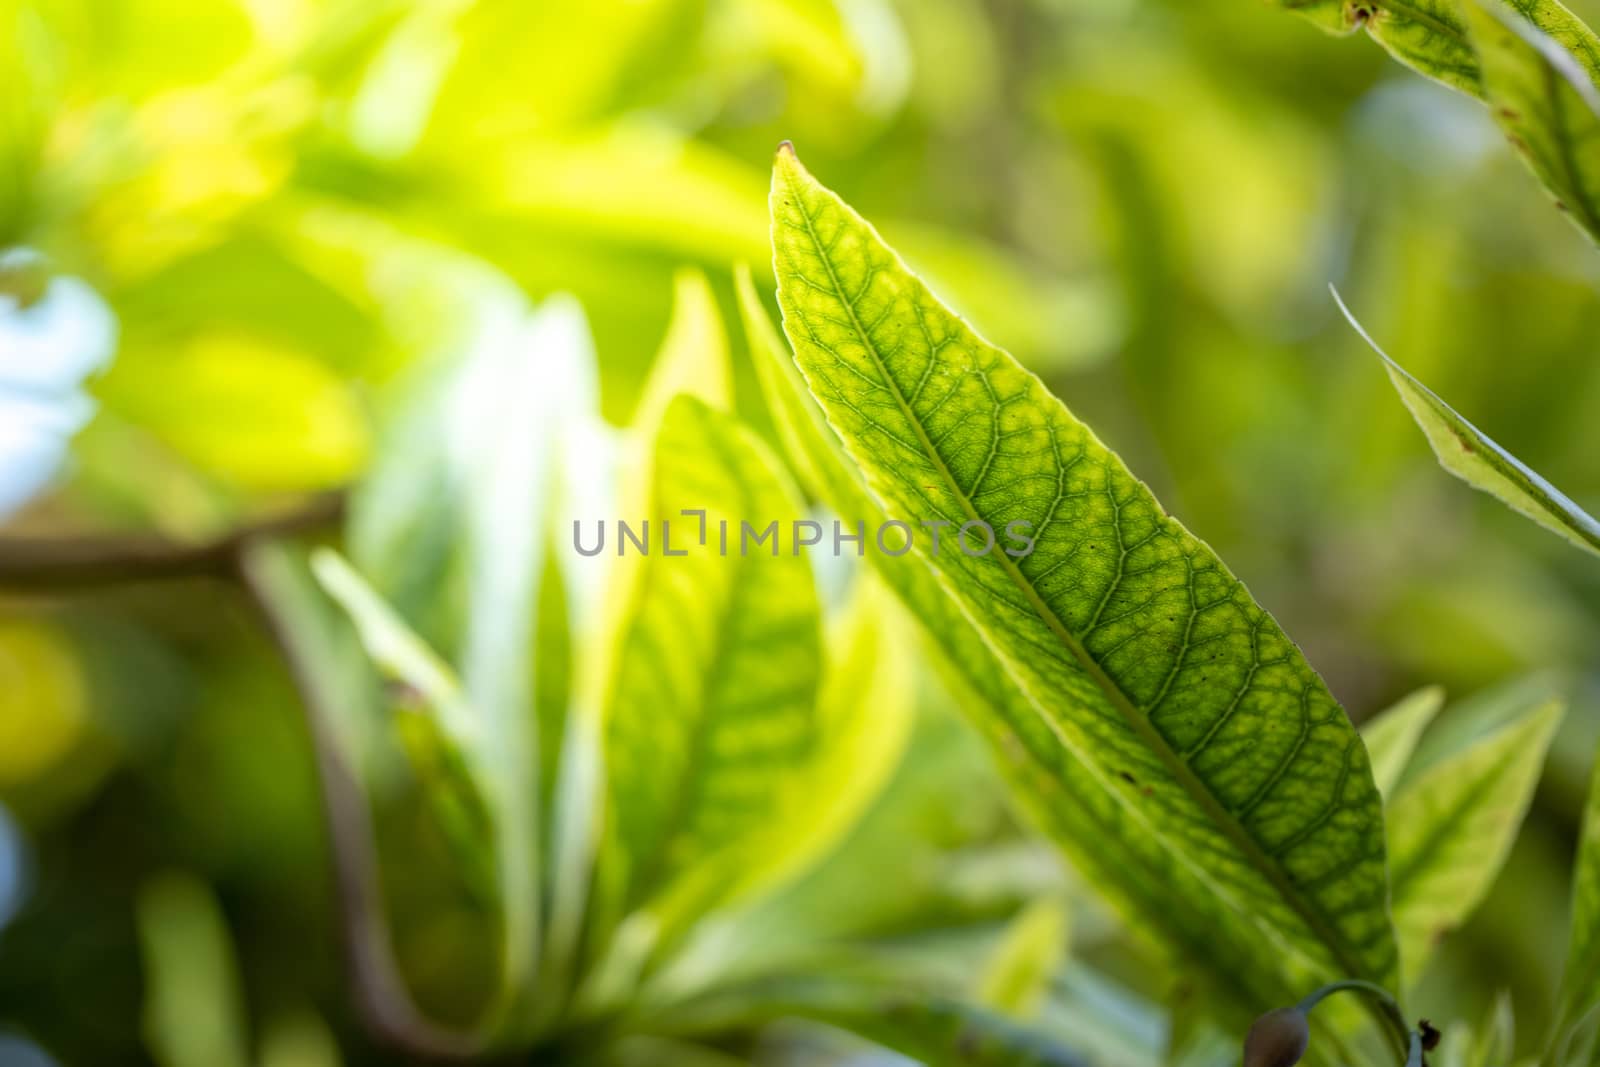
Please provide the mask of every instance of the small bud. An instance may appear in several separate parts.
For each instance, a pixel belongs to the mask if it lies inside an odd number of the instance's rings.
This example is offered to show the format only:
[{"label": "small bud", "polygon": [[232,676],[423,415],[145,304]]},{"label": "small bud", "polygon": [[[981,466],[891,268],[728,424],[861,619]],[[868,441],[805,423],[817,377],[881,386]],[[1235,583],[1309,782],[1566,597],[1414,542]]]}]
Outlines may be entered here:
[{"label": "small bud", "polygon": [[1244,1042],[1243,1067],[1292,1067],[1300,1061],[1307,1049],[1310,1035],[1307,1017],[1299,1008],[1289,1007],[1276,1009],[1263,1014],[1252,1025]]}]

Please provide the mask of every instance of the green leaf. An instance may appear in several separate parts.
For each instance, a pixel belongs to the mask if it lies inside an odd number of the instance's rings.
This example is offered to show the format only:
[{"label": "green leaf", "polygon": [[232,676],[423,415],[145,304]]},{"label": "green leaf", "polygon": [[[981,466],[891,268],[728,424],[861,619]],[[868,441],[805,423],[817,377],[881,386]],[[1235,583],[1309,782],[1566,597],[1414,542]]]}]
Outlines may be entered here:
[{"label": "green leaf", "polygon": [[408,687],[427,707],[456,745],[469,750],[477,750],[479,727],[466,703],[454,673],[342,556],[330,549],[317,549],[311,559],[313,571],[323,588],[350,616],[371,659],[390,681]]},{"label": "green leaf", "polygon": [[[1565,710],[1560,700],[1544,698],[1509,710],[1512,716],[1485,734],[1432,761],[1423,773],[1405,783],[1388,807],[1392,905],[1408,982],[1420,976],[1437,942],[1461,924],[1478,906],[1502,868],[1537,784],[1547,750]],[[1525,699],[1524,691],[1510,691],[1510,700]]]},{"label": "green leaf", "polygon": [[[1030,817],[1135,929],[1183,958],[1184,967],[1207,973],[1213,993],[1247,1021],[1266,1007],[1302,996],[1308,980],[1256,914],[1222,893],[1193,864],[1174,860],[1173,847],[1153,833],[1127,802],[1127,782],[1106,780],[1064,744],[931,568],[913,554],[890,555],[869,539],[866,557],[917,619],[934,650],[933,661],[1004,769],[1017,799]],[[847,522],[879,523],[888,517],[824,420],[782,339],[778,338],[744,269],[737,276],[740,303],[766,401],[801,482]]]},{"label": "green leaf", "polygon": [[1442,467],[1475,488],[1490,495],[1581,549],[1600,555],[1600,523],[1542,477],[1471,424],[1445,402],[1388,356],[1362,327],[1335,291],[1334,297],[1349,323],[1383,361],[1391,382],[1427,438]]},{"label": "green leaf", "polygon": [[703,272],[684,268],[675,277],[673,313],[653,369],[632,424],[646,433],[654,433],[670,401],[679,394],[698,396],[713,407],[728,408],[732,394],[727,338],[713,292]]},{"label": "green leaf", "polygon": [[[1488,95],[1464,6],[1477,0],[1278,0],[1280,6],[1298,13],[1330,32],[1345,34],[1363,30],[1401,62],[1427,76],[1480,98]],[[1508,5],[1531,24],[1570,51],[1592,80],[1600,77],[1600,38],[1556,0],[1514,0]]]},{"label": "green leaf", "polygon": [[1497,0],[1464,0],[1462,10],[1481,65],[1482,88],[1492,115],[1533,172],[1554,196],[1557,205],[1593,240],[1600,241],[1600,90],[1569,52],[1527,20],[1500,5]]},{"label": "green leaf", "polygon": [[1375,781],[1381,793],[1386,797],[1390,796],[1399,782],[1423,732],[1435,717],[1443,705],[1444,693],[1439,686],[1427,686],[1412,693],[1365,724],[1361,731],[1369,756]]},{"label": "green leaf", "polygon": [[249,1064],[245,1012],[233,944],[219,904],[208,887],[188,876],[167,874],[146,881],[138,892],[136,914],[145,974],[144,1029],[153,1056],[165,1067],[245,1067]]},{"label": "green leaf", "polygon": [[1600,1002],[1600,756],[1597,756],[1591,778],[1574,869],[1568,955],[1558,1001],[1557,1013],[1545,1062],[1562,1064],[1565,1050]]},{"label": "green leaf", "polygon": [[[810,177],[786,145],[777,159],[771,204],[779,300],[796,359],[833,428],[891,516],[909,522],[988,523],[998,533],[1014,522],[1030,522],[1035,551],[1021,559],[999,551],[973,558],[946,543],[933,553],[926,532],[914,539],[1011,679],[1032,706],[1024,711],[1000,691],[991,707],[1008,706],[1004,724],[982,724],[1036,754],[1028,769],[1034,793],[1065,792],[1084,812],[1057,801],[1049,812],[1064,821],[1117,826],[1164,897],[1254,930],[1264,968],[1234,980],[1256,989],[1313,986],[1316,978],[1362,975],[1384,983],[1396,977],[1396,948],[1387,913],[1381,804],[1356,730],[1296,649],[1206,547],[1162,511],[1145,488],[1041,384],[940,304],[858,216]],[[1186,948],[1199,957],[1223,940],[1211,929],[1185,924]],[[1146,914],[1161,907],[1145,889]]]},{"label": "green leaf", "polygon": [[987,1008],[1011,1017],[1028,1018],[1037,1012],[1047,994],[1049,982],[1066,957],[1068,942],[1068,915],[1064,901],[1044,898],[1029,905],[1008,925],[980,974],[976,992],[978,1002]]},{"label": "green leaf", "polygon": [[1471,0],[1277,0],[1330,32],[1345,34],[1362,29],[1402,63],[1431,78],[1483,100],[1529,166],[1583,231],[1600,242],[1600,147],[1596,84],[1600,82],[1600,37],[1556,0]]},{"label": "green leaf", "polygon": [[775,883],[794,877],[821,859],[860,818],[885,787],[906,748],[912,727],[915,666],[913,655],[898,638],[906,631],[899,609],[871,574],[859,578],[849,603],[828,628],[825,645],[826,663],[817,703],[815,745],[811,759],[788,777],[783,813],[768,836],[770,854],[753,860],[742,874],[737,891],[748,894],[770,891]]},{"label": "green leaf", "polygon": [[[740,551],[741,524],[801,514],[765,447],[746,429],[692,397],[679,397],[668,406],[656,439],[649,489],[651,554],[625,558],[637,568],[616,637],[617,665],[607,704],[604,735],[612,824],[602,871],[624,911],[640,909],[623,941],[636,937],[650,949],[727,892],[742,877],[786,801],[785,777],[807,762],[818,744],[817,688],[823,665],[819,607],[810,568],[802,555]],[[727,522],[728,553],[720,551],[723,522]],[[680,513],[684,508],[705,510],[702,518]]]}]

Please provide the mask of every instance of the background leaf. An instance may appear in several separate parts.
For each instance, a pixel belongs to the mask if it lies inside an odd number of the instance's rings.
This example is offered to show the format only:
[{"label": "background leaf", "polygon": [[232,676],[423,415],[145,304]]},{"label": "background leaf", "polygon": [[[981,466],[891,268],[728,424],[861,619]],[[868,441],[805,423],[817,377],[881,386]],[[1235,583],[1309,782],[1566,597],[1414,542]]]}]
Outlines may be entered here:
[{"label": "background leaf", "polygon": [[[1424,772],[1402,786],[1388,805],[1392,904],[1408,981],[1417,980],[1439,941],[1462,923],[1483,899],[1503,865],[1533,796],[1549,746],[1565,711],[1562,701],[1548,699],[1508,708],[1493,731],[1430,763]],[[1520,701],[1523,693],[1512,690],[1508,698]]]},{"label": "background leaf", "polygon": [[1444,691],[1435,685],[1414,692],[1363,725],[1361,734],[1370,758],[1375,781],[1381,793],[1388,798],[1398,783],[1423,732],[1442,708],[1444,700]]},{"label": "background leaf", "polygon": [[1600,1001],[1600,761],[1596,761],[1591,779],[1587,802],[1584,810],[1572,888],[1571,912],[1568,953],[1555,1020],[1544,1062],[1559,1063],[1579,1031]]},{"label": "background leaf", "polygon": [[1472,425],[1445,402],[1396,363],[1376,344],[1335,293],[1335,299],[1353,327],[1382,359],[1389,378],[1427,438],[1442,467],[1480,491],[1485,492],[1581,549],[1600,555],[1600,523],[1551,484]]},{"label": "background leaf", "polygon": [[[651,556],[632,556],[639,569],[614,641],[622,652],[606,706],[605,745],[612,823],[602,870],[615,907],[626,913],[649,907],[633,921],[650,950],[727,891],[743,874],[785,803],[785,773],[805,765],[818,742],[817,688],[822,662],[819,610],[809,566],[803,556],[740,551],[740,523],[798,514],[798,506],[759,441],[731,420],[689,397],[670,403],[654,445],[648,509],[654,541]],[[699,544],[699,519],[679,514],[682,508],[705,509],[706,544]],[[720,554],[720,523],[729,523],[729,554]],[[662,706],[683,709],[678,715],[660,715]]]},{"label": "background leaf", "polygon": [[1497,0],[1465,0],[1461,8],[1480,64],[1482,89],[1492,115],[1532,170],[1554,196],[1557,204],[1592,240],[1600,241],[1600,93],[1590,75],[1560,44]]}]

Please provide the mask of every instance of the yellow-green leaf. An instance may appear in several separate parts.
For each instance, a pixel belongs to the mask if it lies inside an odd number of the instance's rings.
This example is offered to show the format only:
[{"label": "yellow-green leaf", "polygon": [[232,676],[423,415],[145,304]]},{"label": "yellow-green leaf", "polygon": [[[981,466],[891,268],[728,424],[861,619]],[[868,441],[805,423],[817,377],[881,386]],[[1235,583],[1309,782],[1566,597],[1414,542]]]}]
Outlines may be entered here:
[{"label": "yellow-green leaf", "polygon": [[683,268],[675,277],[673,314],[634,418],[634,425],[647,434],[655,431],[671,399],[680,394],[698,396],[715,408],[728,408],[732,394],[727,339],[715,298],[703,272]]},{"label": "yellow-green leaf", "polygon": [[1439,686],[1430,686],[1418,690],[1364,724],[1361,733],[1369,755],[1376,784],[1385,797],[1390,796],[1399,782],[1421,735],[1443,706],[1444,692]]},{"label": "yellow-green leaf", "polygon": [[[1388,806],[1392,904],[1408,982],[1419,977],[1436,944],[1465,920],[1481,902],[1502,867],[1538,782],[1547,750],[1565,709],[1559,700],[1545,698],[1528,705],[1482,737],[1430,762],[1425,772],[1405,784]],[[1523,699],[1522,692],[1511,691],[1510,699]]]},{"label": "yellow-green leaf", "polygon": [[[1002,765],[1021,807],[1134,928],[1182,958],[1184,967],[1207,974],[1215,996],[1247,1020],[1268,1006],[1298,997],[1305,983],[1293,954],[1285,954],[1260,917],[1215,889],[1198,867],[1174,858],[1169,843],[1151,833],[1126,800],[1127,783],[1098,775],[1061,740],[928,564],[913,555],[891,555],[869,539],[866,558],[907,606],[934,649],[933,661]],[[830,428],[796,368],[789,348],[776,334],[745,270],[737,276],[741,309],[766,400],[786,450],[804,484],[848,524],[863,520],[874,525],[889,518]]]},{"label": "yellow-green leaf", "polygon": [[[799,505],[759,438],[692,397],[679,397],[668,406],[655,442],[648,513],[651,555],[627,557],[638,568],[616,638],[618,663],[608,699],[604,736],[611,809],[610,845],[605,853],[604,879],[626,909],[653,908],[680,918],[698,913],[739,879],[750,842],[760,839],[785,803],[785,777],[804,765],[817,746],[817,687],[822,665],[819,607],[807,559],[758,547],[741,552],[741,526],[799,514]],[[721,551],[722,522],[728,525],[728,551]],[[684,514],[681,509],[704,509],[704,518]],[[619,533],[613,551],[624,549]]]},{"label": "yellow-green leaf", "polygon": [[1383,361],[1389,377],[1444,468],[1469,485],[1496,498],[1523,515],[1580,548],[1600,555],[1600,523],[1538,474],[1474,426],[1385,353],[1349,311],[1335,291],[1334,297],[1351,325]]},{"label": "yellow-green leaf", "polygon": [[987,524],[998,533],[1013,523],[1031,524],[1032,554],[970,556],[946,542],[934,552],[925,531],[916,543],[1036,710],[1023,728],[1077,758],[1100,803],[1108,799],[1129,833],[1159,845],[1150,861],[1178,872],[1197,881],[1196,895],[1256,927],[1280,958],[1272,972],[1294,983],[1352,974],[1390,983],[1397,973],[1396,949],[1387,914],[1382,808],[1360,740],[1346,716],[1292,644],[1208,549],[1163,512],[1145,487],[1033,377],[938,302],[864,221],[809,175],[786,145],[775,166],[771,204],[779,300],[798,365],[847,451],[893,517],[910,523]]},{"label": "yellow-green leaf", "polygon": [[1600,241],[1600,91],[1571,53],[1524,18],[1494,0],[1463,0],[1462,9],[1481,68],[1482,89],[1494,119],[1558,204],[1591,239]]},{"label": "yellow-green leaf", "polygon": [[1035,1014],[1046,996],[1049,982],[1067,955],[1069,924],[1065,902],[1058,899],[1044,898],[1030,904],[1007,927],[986,962],[977,982],[977,1000],[984,1006],[1007,1016],[1027,1018]]}]

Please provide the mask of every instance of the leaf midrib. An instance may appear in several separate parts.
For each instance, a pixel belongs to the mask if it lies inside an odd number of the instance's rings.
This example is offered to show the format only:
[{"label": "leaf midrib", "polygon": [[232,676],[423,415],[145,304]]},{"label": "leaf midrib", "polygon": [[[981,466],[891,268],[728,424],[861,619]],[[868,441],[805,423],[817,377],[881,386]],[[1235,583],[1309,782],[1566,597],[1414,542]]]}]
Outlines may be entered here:
[{"label": "leaf midrib", "polygon": [[[998,562],[1040,618],[1066,647],[1140,737],[1155,752],[1169,772],[1286,901],[1333,954],[1335,962],[1350,975],[1367,974],[1366,968],[1348,952],[1344,941],[1321,914],[1297,890],[1287,876],[1179,756],[1092,657],[1009,558],[1003,555]],[[849,314],[851,325],[901,412],[912,427],[923,450],[970,520],[984,521],[958,484],[888,371],[874,341],[865,330],[836,273],[828,253],[816,233],[810,211],[790,177],[786,177],[793,200],[837,298]],[[1094,761],[1084,760],[1084,767],[1108,784]]]}]

